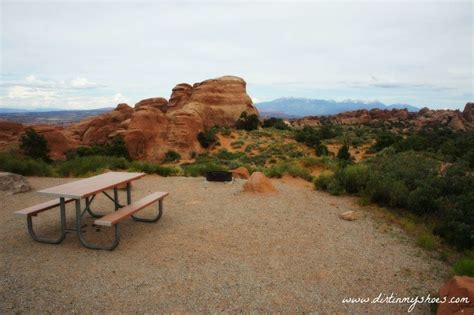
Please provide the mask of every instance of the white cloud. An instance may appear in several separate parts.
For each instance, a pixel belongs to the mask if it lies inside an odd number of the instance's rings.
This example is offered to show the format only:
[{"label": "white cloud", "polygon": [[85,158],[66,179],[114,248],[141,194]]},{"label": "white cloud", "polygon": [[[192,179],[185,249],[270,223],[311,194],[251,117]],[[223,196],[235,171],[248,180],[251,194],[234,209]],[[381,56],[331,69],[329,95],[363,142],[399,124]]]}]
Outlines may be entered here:
[{"label": "white cloud", "polygon": [[8,94],[9,99],[34,99],[38,98],[46,101],[50,101],[56,99],[57,95],[56,91],[45,90],[47,89],[34,88],[23,86],[14,86],[9,89]]},{"label": "white cloud", "polygon": [[[227,74],[238,75],[246,80],[253,97],[260,101],[283,96],[301,96],[317,98],[378,98],[382,95],[388,95],[397,102],[403,102],[409,94],[426,103],[446,107],[462,106],[472,99],[473,71],[473,2],[431,2],[421,1],[379,2],[275,1],[270,4],[257,1],[207,2],[196,3],[163,1],[158,3],[146,2],[137,4],[127,1],[111,4],[95,1],[91,3],[70,2],[6,4],[2,5],[2,73],[12,73],[21,78],[34,73],[20,82],[10,82],[8,86],[24,86],[85,92],[96,90],[96,94],[113,95],[119,91],[126,95],[133,95],[134,101],[151,96],[168,96],[174,85],[183,82],[191,83]],[[41,80],[45,77],[58,78],[62,81]],[[106,83],[110,89],[103,89],[102,83]],[[340,95],[332,95],[335,88]],[[137,23],[123,23],[132,20]]]},{"label": "white cloud", "polygon": [[78,77],[70,81],[70,86],[74,88],[88,88],[95,87],[99,86],[95,83],[93,82],[91,82],[87,79],[82,77]]}]

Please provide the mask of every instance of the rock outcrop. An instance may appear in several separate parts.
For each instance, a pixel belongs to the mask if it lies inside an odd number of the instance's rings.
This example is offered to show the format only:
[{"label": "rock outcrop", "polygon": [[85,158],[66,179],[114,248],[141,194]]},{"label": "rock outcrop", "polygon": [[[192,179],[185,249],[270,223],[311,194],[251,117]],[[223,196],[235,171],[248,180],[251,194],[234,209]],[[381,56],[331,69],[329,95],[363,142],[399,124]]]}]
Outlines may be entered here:
[{"label": "rock outcrop", "polygon": [[368,124],[373,124],[380,123],[389,124],[394,123],[404,127],[409,127],[420,128],[428,126],[446,126],[454,130],[459,131],[474,130],[474,103],[467,103],[463,112],[456,110],[432,110],[426,107],[417,112],[410,112],[405,109],[381,109],[361,110],[346,112],[331,116],[326,117],[310,116],[299,119],[294,119],[290,121],[293,126],[319,126],[326,122],[337,125]]},{"label": "rock outcrop", "polygon": [[[474,314],[474,278],[466,276],[455,276],[445,283],[441,288],[439,292],[440,299],[446,299],[446,302],[439,305],[437,311],[437,315],[460,314]],[[467,298],[469,302],[449,303],[453,298]]]},{"label": "rock outcrop", "polygon": [[274,192],[278,191],[276,189],[268,178],[261,172],[253,172],[249,179],[248,180],[243,186],[244,192],[266,193]]},{"label": "rock outcrop", "polygon": [[31,189],[30,185],[25,177],[20,175],[6,172],[0,172],[0,191],[5,191],[11,194],[26,192],[30,191]]},{"label": "rock outcrop", "polygon": [[[173,90],[169,101],[161,97],[145,99],[137,103],[133,108],[126,104],[119,104],[113,111],[94,117],[90,118],[69,126],[62,130],[49,126],[52,130],[40,129],[50,143],[51,151],[51,158],[56,159],[61,158],[66,150],[79,145],[105,144],[116,136],[122,136],[132,158],[155,161],[161,159],[168,150],[174,150],[185,156],[193,151],[200,152],[202,149],[197,140],[198,133],[217,124],[223,126],[233,126],[243,111],[253,114],[258,113],[246,91],[246,84],[243,79],[231,76],[226,76],[205,81],[191,85],[183,83],[176,86]],[[0,126],[0,144],[4,137],[6,142],[11,141],[11,134],[2,135]]]},{"label": "rock outcrop", "polygon": [[250,176],[249,171],[244,167],[239,167],[236,169],[232,170],[232,174],[234,178],[243,179],[248,179]]}]

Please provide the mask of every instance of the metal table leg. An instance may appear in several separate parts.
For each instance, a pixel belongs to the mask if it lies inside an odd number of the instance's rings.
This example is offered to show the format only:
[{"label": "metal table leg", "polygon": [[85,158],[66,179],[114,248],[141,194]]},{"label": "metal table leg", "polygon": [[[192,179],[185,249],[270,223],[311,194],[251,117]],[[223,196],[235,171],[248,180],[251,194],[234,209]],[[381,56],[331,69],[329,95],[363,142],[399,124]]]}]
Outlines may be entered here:
[{"label": "metal table leg", "polygon": [[61,228],[61,232],[60,236],[56,239],[51,239],[39,236],[36,235],[33,228],[33,222],[31,214],[27,216],[27,223],[28,231],[31,237],[36,241],[44,243],[54,244],[58,244],[62,242],[65,238],[66,236],[66,227],[65,204],[65,200],[64,198],[60,198],[60,216]]},{"label": "metal table leg", "polygon": [[76,216],[76,231],[81,244],[87,248],[91,249],[112,250],[116,248],[120,240],[120,236],[118,224],[114,225],[114,239],[112,243],[108,245],[103,245],[99,244],[91,243],[85,240],[83,233],[81,229],[82,222],[82,218],[87,211],[87,207],[82,212],[81,206],[81,202],[80,198],[75,200]]}]

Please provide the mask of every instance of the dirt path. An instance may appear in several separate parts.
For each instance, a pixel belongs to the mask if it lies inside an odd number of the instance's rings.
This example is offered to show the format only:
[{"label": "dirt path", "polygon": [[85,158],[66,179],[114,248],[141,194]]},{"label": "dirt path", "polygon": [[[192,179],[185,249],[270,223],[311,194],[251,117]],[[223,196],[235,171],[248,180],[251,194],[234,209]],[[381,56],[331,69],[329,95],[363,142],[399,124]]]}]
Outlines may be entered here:
[{"label": "dirt path", "polygon": [[[0,242],[0,313],[27,312],[127,313],[252,311],[263,312],[383,313],[406,312],[408,305],[367,304],[361,305],[341,303],[344,297],[375,297],[380,293],[410,296],[434,294],[440,286],[447,271],[447,265],[433,259],[400,232],[381,233],[378,224],[367,216],[355,222],[342,221],[337,215],[341,212],[358,208],[352,198],[331,196],[300,185],[276,182],[279,193],[266,196],[241,193],[243,180],[232,184],[208,183],[202,178],[195,178],[146,176],[134,186],[133,197],[138,198],[156,190],[171,191],[166,200],[164,217],[155,225],[126,221],[122,226],[122,241],[114,252],[88,250],[82,247],[74,235],[69,235],[61,245],[40,244],[29,239],[23,218],[13,216],[13,211],[48,199],[33,192],[11,196],[0,195],[1,213]],[[29,178],[35,190],[63,183],[72,179]],[[56,213],[40,215],[37,219],[43,231],[51,232],[49,221],[57,220]],[[100,196],[95,207],[110,209],[110,201]],[[415,311],[429,314],[429,305],[418,305]],[[86,234],[96,236],[102,233],[88,228]],[[69,224],[72,224],[73,209],[68,208]]]}]

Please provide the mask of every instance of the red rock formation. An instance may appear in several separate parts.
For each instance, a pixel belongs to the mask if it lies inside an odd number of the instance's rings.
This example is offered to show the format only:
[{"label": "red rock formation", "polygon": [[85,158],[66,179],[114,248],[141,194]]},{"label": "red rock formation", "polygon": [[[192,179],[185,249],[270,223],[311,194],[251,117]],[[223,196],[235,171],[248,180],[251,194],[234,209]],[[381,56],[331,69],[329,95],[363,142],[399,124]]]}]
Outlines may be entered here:
[{"label": "red rock formation", "polygon": [[9,121],[4,120],[0,120],[0,151],[5,151],[19,142],[20,135],[24,132],[24,126],[20,124]]},{"label": "red rock formation", "polygon": [[[246,91],[246,82],[240,78],[229,76],[219,78],[210,80],[192,85],[186,84],[178,84],[173,90],[169,102],[162,97],[145,99],[137,103],[133,108],[126,104],[119,104],[113,111],[87,119],[62,129],[51,126],[44,126],[38,127],[40,132],[47,138],[51,149],[51,158],[56,159],[62,158],[66,150],[79,145],[107,144],[114,136],[122,136],[131,156],[136,159],[160,160],[168,150],[173,150],[185,155],[193,151],[198,151],[202,150],[197,140],[197,133],[216,124],[223,126],[233,126],[240,115],[244,110],[251,114],[258,113]],[[3,141],[7,143],[19,140],[12,137],[12,132],[2,134],[0,126],[0,146]],[[4,127],[4,129],[24,128],[20,125]]]},{"label": "red rock formation", "polygon": [[[427,108],[423,108],[418,112],[409,112],[405,109],[373,109],[369,111],[365,110],[360,110],[342,113],[324,118],[333,124],[340,125],[362,124],[386,122],[387,123],[401,123],[407,127],[411,127],[420,128],[426,126],[438,126],[440,125],[447,126],[457,131],[474,130],[474,123],[473,119],[474,107],[473,103],[467,103],[463,112],[456,110],[431,110]],[[316,116],[312,116],[299,119],[290,120],[293,126],[321,126],[321,118]]]}]

